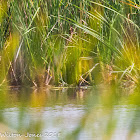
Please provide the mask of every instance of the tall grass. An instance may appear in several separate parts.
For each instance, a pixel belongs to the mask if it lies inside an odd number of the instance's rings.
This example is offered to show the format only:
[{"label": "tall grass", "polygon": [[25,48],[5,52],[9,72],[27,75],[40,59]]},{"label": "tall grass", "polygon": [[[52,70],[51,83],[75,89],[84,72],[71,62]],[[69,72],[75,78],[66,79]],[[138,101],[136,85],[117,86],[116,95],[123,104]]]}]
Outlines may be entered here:
[{"label": "tall grass", "polygon": [[[1,64],[2,72],[4,72],[3,67],[6,67],[6,74],[2,74],[1,83],[5,78],[9,81],[10,85],[32,85],[36,86],[53,85],[61,86],[74,85],[79,85],[109,83],[115,82],[118,83],[122,82],[129,85],[126,81],[129,81],[130,85],[138,84],[140,75],[139,58],[139,37],[140,31],[139,26],[140,22],[140,5],[139,1],[135,0],[120,1],[100,0],[93,1],[87,0],[75,1],[77,0],[70,1],[66,0],[54,1],[46,0],[35,1],[23,0],[22,2],[17,0],[9,1],[2,0],[0,6],[0,28],[1,52],[6,51],[6,44],[10,37],[15,38],[13,34],[18,33],[16,40],[17,44],[14,50],[10,51],[11,55],[10,59],[6,60],[5,65]],[[5,60],[4,55],[2,52],[1,57]]]}]

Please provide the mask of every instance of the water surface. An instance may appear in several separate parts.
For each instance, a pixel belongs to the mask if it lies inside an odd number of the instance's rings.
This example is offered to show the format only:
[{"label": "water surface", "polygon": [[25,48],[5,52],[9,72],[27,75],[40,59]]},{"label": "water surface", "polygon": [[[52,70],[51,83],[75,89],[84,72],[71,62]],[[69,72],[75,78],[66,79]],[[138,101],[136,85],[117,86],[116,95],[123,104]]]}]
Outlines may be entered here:
[{"label": "water surface", "polygon": [[[44,140],[48,139],[52,140],[63,139],[70,139],[87,140],[110,139],[115,140],[119,139],[123,140],[130,139],[138,140],[140,136],[140,112],[139,101],[136,100],[140,97],[137,93],[132,95],[122,94],[111,94],[105,91],[100,92],[92,89],[83,90],[79,90],[72,88],[65,88],[60,90],[52,89],[38,89],[25,88],[18,90],[20,89],[1,90],[0,109],[0,138],[15,139],[40,139]],[[15,135],[15,136],[12,135],[13,133],[20,134],[19,136]]]}]

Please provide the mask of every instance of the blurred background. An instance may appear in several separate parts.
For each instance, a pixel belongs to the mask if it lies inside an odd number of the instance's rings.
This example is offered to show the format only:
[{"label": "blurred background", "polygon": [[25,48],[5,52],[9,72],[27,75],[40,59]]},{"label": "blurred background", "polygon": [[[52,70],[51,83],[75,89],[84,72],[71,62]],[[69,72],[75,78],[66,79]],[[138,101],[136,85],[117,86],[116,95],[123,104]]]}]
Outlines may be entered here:
[{"label": "blurred background", "polygon": [[[82,0],[78,1],[74,0],[21,0],[0,0],[0,98],[0,139],[11,139],[8,134],[16,133],[23,135],[20,137],[11,137],[14,139],[76,139],[114,139],[139,139],[139,107],[140,73],[140,0]],[[25,137],[26,134],[33,134],[32,137]],[[35,136],[38,134],[43,134],[39,137]]]}]

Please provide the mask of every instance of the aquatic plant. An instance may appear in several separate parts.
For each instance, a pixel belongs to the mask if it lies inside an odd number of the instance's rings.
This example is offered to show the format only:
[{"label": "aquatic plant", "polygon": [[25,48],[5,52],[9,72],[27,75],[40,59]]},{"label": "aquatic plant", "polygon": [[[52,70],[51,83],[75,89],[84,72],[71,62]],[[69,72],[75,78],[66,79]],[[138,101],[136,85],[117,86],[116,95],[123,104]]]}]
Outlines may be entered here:
[{"label": "aquatic plant", "polygon": [[[135,0],[120,1],[116,0],[112,1],[108,0],[98,0],[94,1],[90,0],[72,1],[63,0],[57,1],[51,1],[39,0],[32,1],[23,0],[22,2],[15,0],[8,0],[6,1],[2,0],[0,6],[0,28],[1,52],[4,52],[6,45],[5,45],[9,38],[13,38],[17,43],[15,49],[9,51],[11,57],[6,64],[1,65],[1,73],[5,73],[1,80],[2,81],[6,78],[9,82],[10,85],[26,85],[35,86],[54,85],[58,86],[77,85],[81,86],[84,85],[90,85],[104,83],[109,84],[113,82],[121,83],[129,80],[132,85],[139,83],[140,70],[139,65],[139,34],[140,18],[139,20],[140,8],[139,1]],[[5,54],[2,53],[0,58],[5,59]],[[18,34],[17,38],[15,38],[15,34]]]}]

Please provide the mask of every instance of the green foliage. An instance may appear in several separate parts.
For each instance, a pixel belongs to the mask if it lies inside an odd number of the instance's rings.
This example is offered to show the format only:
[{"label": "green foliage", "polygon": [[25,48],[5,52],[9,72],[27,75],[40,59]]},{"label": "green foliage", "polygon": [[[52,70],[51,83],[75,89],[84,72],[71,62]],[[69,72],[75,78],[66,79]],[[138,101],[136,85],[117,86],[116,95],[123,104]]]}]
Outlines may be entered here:
[{"label": "green foliage", "polygon": [[[75,0],[71,1],[65,0],[53,1],[47,0],[49,1],[42,0],[38,1],[26,0],[20,1],[16,0],[2,1],[0,8],[0,35],[1,51],[3,51],[5,47],[5,43],[14,32],[20,32],[17,39],[20,43],[12,54],[14,53],[14,57],[9,60],[11,69],[7,68],[7,74],[9,70],[10,75],[8,79],[15,85],[29,83],[36,86],[42,86],[50,84],[56,85],[79,84],[79,85],[93,83],[97,84],[103,82],[107,82],[124,80],[128,79],[138,83],[139,79],[139,38],[140,31],[139,26],[140,21],[139,17],[140,11],[139,1],[135,0],[120,1],[116,0],[112,1],[108,0],[99,0],[93,1],[87,0],[77,1]],[[134,65],[133,68],[130,66]],[[115,73],[115,76],[112,74]]]}]

